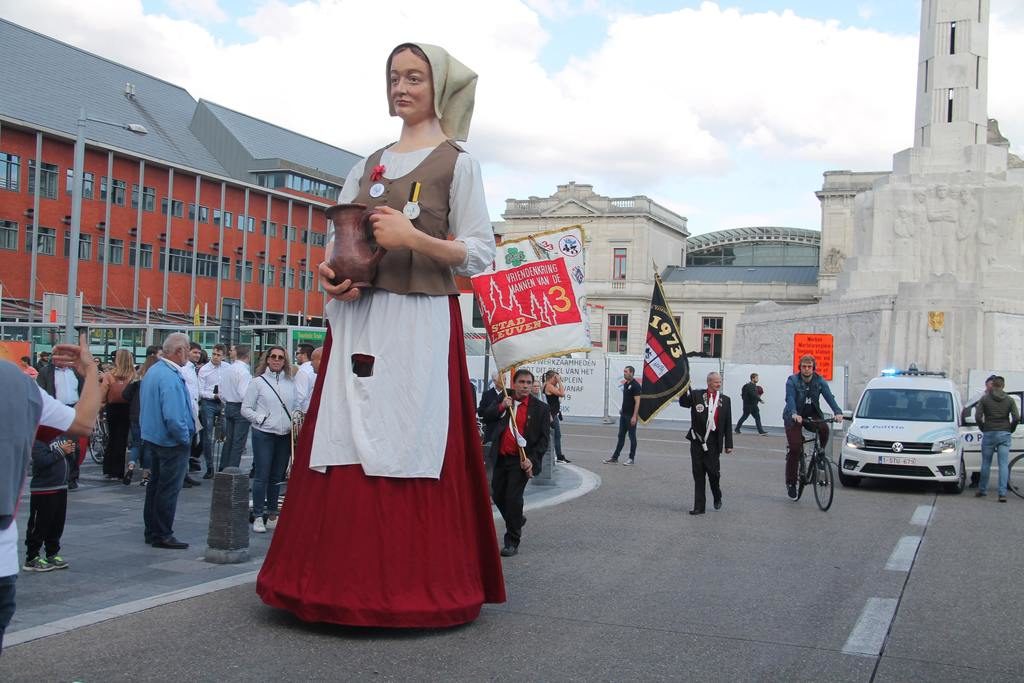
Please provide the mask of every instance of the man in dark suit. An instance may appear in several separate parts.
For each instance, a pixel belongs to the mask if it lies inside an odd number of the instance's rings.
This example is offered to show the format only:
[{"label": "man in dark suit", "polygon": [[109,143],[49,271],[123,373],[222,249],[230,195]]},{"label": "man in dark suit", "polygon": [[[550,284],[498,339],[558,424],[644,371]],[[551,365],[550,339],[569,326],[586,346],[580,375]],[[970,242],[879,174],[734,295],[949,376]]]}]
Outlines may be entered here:
[{"label": "man in dark suit", "polygon": [[688,512],[692,515],[705,514],[706,496],[705,477],[710,486],[716,511],[722,507],[722,494],[720,484],[720,455],[723,450],[727,454],[733,452],[731,400],[721,392],[722,379],[719,373],[712,372],[707,375],[707,390],[689,390],[681,395],[679,401],[681,406],[691,410],[691,427],[686,436],[690,443],[692,470],[695,485],[693,509]]},{"label": "man in dark suit", "polygon": [[759,404],[764,402],[762,396],[763,390],[758,385],[758,379],[759,377],[757,373],[751,373],[750,378],[750,382],[744,385],[741,391],[741,396],[743,412],[740,419],[736,424],[735,433],[740,434],[743,423],[749,416],[753,416],[759,434],[764,435],[768,434],[762,427],[759,409]]},{"label": "man in dark suit", "polygon": [[[483,443],[490,443],[494,432],[498,422],[497,414],[492,409],[499,404],[501,400],[506,394],[502,382],[501,373],[495,372],[492,377],[493,381],[492,386],[484,391],[478,407],[477,414],[481,419],[483,424],[483,432],[482,439]],[[494,417],[487,417],[487,415],[493,415]]]},{"label": "man in dark suit", "polygon": [[[491,443],[490,456],[494,462],[491,487],[492,497],[505,522],[506,530],[501,556],[508,557],[516,555],[520,544],[522,528],[526,520],[523,516],[523,493],[529,478],[540,473],[542,459],[548,445],[551,418],[547,405],[531,396],[534,377],[530,370],[520,369],[514,374],[512,395],[486,408],[482,417],[498,420]],[[514,413],[515,423],[510,427],[510,417]]]}]

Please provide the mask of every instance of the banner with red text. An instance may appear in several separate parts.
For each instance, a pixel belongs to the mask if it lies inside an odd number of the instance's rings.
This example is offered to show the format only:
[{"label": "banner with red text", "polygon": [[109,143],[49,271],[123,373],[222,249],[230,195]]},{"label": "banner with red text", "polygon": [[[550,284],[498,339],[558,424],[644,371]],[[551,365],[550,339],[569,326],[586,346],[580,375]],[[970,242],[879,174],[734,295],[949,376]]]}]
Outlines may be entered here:
[{"label": "banner with red text", "polygon": [[501,370],[534,360],[577,352],[590,351],[591,344],[574,283],[564,257],[547,260],[539,260],[499,271],[480,273],[471,280],[491,343],[493,356]]}]

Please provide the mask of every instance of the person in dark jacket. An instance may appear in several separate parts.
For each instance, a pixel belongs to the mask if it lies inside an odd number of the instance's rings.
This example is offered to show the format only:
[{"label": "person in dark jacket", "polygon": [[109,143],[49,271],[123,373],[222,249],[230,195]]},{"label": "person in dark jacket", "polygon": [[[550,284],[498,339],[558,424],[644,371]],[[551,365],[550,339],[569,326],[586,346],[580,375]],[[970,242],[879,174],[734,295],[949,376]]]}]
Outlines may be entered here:
[{"label": "person in dark jacket", "polygon": [[[67,406],[74,407],[78,402],[84,388],[84,376],[73,367],[58,367],[53,363],[51,358],[50,362],[40,370],[36,380],[37,384],[49,395]],[[80,465],[85,456],[85,452],[76,444],[76,450],[71,471],[69,475],[69,489],[74,489],[78,487],[79,472]]]},{"label": "person in dark jacket", "polygon": [[[491,444],[491,457],[494,462],[491,490],[493,499],[505,522],[506,530],[501,555],[506,558],[517,554],[525,518],[523,514],[523,494],[528,480],[541,471],[542,458],[548,447],[550,427],[550,412],[546,404],[531,397],[534,376],[529,370],[521,369],[514,374],[512,395],[486,408],[483,417],[497,422]],[[516,418],[511,426],[510,416],[514,413]]]},{"label": "person in dark jacket", "polygon": [[[498,422],[497,414],[492,409],[499,404],[501,400],[506,394],[502,381],[501,374],[496,372],[492,377],[493,383],[491,387],[484,391],[478,407],[477,414],[481,419],[483,423],[483,443],[487,444],[492,442],[492,437]],[[494,418],[487,417],[487,415],[494,415]]]},{"label": "person in dark jacket", "polygon": [[[30,510],[25,539],[26,559],[23,569],[27,571],[44,572],[67,568],[69,564],[59,555],[66,516],[68,483],[75,446],[73,439],[66,435],[62,435],[48,443],[38,439],[34,441],[31,457]],[[40,550],[45,548],[46,557],[40,556]]]},{"label": "person in dark jacket", "polygon": [[741,416],[735,427],[735,433],[740,434],[742,425],[747,418],[751,416],[754,418],[758,433],[762,435],[767,435],[767,433],[763,428],[761,422],[759,408],[759,404],[764,402],[761,396],[763,391],[758,385],[758,373],[751,373],[750,378],[750,382],[744,385],[741,390],[741,395],[743,411]]},{"label": "person in dark jacket", "polygon": [[982,432],[982,458],[978,488],[975,497],[986,497],[993,451],[998,455],[998,502],[1006,502],[1009,474],[1008,462],[1012,436],[1020,420],[1020,414],[1014,399],[1004,392],[1005,380],[1000,376],[994,376],[988,384],[989,388],[976,405],[975,410],[975,419]]}]

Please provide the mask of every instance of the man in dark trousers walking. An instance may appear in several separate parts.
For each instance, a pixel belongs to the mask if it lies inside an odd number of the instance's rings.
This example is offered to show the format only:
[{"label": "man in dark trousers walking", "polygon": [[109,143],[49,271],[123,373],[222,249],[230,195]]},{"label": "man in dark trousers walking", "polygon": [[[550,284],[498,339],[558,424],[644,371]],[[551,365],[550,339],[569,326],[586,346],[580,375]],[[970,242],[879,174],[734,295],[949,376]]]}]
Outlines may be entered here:
[{"label": "man in dark trousers walking", "polygon": [[685,436],[690,442],[692,472],[695,486],[693,509],[689,511],[690,516],[704,514],[706,503],[706,479],[712,492],[714,509],[719,510],[722,505],[722,493],[720,485],[720,455],[723,450],[727,454],[733,452],[731,409],[730,399],[721,392],[722,379],[719,373],[713,371],[707,375],[707,390],[688,390],[679,397],[680,406],[691,410],[691,427]]},{"label": "man in dark trousers walking", "polygon": [[[497,418],[497,423],[491,445],[491,457],[494,462],[492,480],[492,497],[505,522],[506,530],[501,556],[507,557],[516,556],[521,539],[522,527],[526,520],[523,516],[523,494],[529,478],[540,473],[542,458],[548,447],[550,426],[550,413],[547,405],[531,396],[534,377],[530,370],[520,369],[513,376],[513,394],[486,408],[484,418]],[[514,422],[510,421],[511,414],[515,415]]]},{"label": "man in dark trousers walking", "polygon": [[742,425],[747,418],[751,416],[754,418],[758,433],[762,435],[767,435],[767,433],[763,428],[761,422],[759,408],[759,404],[764,402],[761,396],[763,391],[758,385],[758,373],[751,373],[750,378],[750,382],[744,385],[741,391],[741,396],[743,408],[742,416],[736,424],[735,433],[740,434]]}]

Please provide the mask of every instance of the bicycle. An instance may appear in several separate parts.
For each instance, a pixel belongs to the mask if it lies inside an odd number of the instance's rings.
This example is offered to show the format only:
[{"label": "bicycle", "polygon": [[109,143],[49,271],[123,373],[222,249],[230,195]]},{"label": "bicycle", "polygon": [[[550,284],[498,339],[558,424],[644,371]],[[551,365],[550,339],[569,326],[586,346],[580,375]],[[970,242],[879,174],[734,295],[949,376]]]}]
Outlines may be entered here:
[{"label": "bicycle", "polygon": [[98,416],[96,425],[88,441],[88,452],[93,461],[97,464],[102,464],[104,460],[104,456],[109,440],[109,432],[107,423],[105,409]]},{"label": "bicycle", "polygon": [[[823,511],[827,511],[833,502],[834,492],[834,477],[833,464],[821,445],[817,428],[821,425],[827,425],[830,421],[804,418],[803,425],[815,428],[813,434],[810,438],[804,439],[800,457],[797,490],[797,501],[801,497],[804,487],[809,485],[813,487],[814,494],[817,505]],[[807,450],[808,443],[812,445],[809,455]],[[807,467],[809,459],[811,466]]]},{"label": "bicycle", "polygon": [[1019,478],[1015,483],[1013,476],[1014,467],[1019,465],[1024,473],[1024,454],[1021,454],[1012,459],[1009,464],[1008,480],[1007,485],[1009,490],[1020,498],[1024,498],[1024,477]]}]

